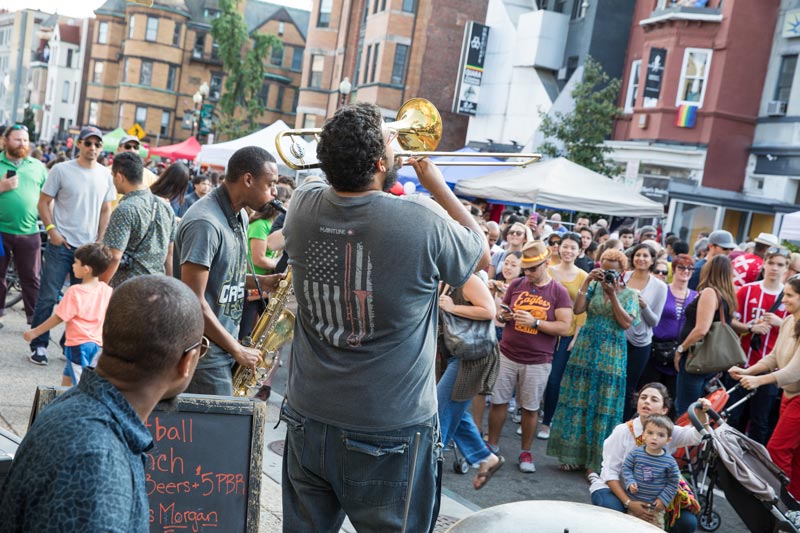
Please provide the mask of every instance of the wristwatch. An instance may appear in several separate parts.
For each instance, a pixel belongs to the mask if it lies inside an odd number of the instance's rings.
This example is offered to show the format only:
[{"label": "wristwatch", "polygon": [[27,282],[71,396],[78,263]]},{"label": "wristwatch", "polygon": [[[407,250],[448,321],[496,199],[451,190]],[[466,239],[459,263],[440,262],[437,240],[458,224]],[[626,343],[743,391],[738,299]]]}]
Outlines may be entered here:
[{"label": "wristwatch", "polygon": [[683,346],[684,345],[678,345],[677,349],[676,347],[676,352],[679,354],[683,354],[685,350]]},{"label": "wristwatch", "polygon": [[540,319],[536,318],[534,322],[534,329],[538,329],[539,327]]},{"label": "wristwatch", "polygon": [[629,497],[623,504],[623,505],[625,509],[628,509],[630,502],[631,504],[631,500]]}]

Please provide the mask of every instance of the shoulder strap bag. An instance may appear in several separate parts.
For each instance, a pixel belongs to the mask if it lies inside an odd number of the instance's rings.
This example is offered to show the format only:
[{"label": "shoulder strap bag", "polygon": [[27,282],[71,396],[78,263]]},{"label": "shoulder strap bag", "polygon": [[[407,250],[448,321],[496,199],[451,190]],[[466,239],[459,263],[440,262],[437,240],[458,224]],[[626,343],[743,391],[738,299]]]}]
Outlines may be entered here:
[{"label": "shoulder strap bag", "polygon": [[[440,309],[442,324],[442,336],[446,351],[452,356],[466,361],[480,359],[492,353],[497,342],[492,320],[476,320],[458,316]],[[451,290],[450,286],[445,283],[441,294],[449,294]]]},{"label": "shoulder strap bag", "polygon": [[733,366],[744,366],[746,358],[740,344],[740,338],[726,322],[723,310],[723,300],[717,291],[719,306],[719,322],[713,322],[706,336],[693,345],[686,361],[685,370],[692,374],[708,374],[727,370]]}]

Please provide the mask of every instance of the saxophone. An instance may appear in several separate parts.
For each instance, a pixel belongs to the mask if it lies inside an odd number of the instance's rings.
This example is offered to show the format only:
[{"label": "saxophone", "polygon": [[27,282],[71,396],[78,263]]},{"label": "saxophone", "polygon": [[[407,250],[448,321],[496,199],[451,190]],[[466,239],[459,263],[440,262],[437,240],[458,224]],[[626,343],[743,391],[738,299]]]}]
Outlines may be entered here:
[{"label": "saxophone", "polygon": [[294,314],[286,308],[288,299],[292,292],[291,277],[292,279],[291,267],[287,267],[285,279],[281,280],[277,290],[270,300],[266,309],[259,318],[250,335],[242,340],[242,345],[257,349],[260,353],[260,358],[254,369],[237,364],[233,374],[233,394],[237,397],[247,397],[256,392],[263,382],[267,380],[275,371],[280,347],[293,338]]}]

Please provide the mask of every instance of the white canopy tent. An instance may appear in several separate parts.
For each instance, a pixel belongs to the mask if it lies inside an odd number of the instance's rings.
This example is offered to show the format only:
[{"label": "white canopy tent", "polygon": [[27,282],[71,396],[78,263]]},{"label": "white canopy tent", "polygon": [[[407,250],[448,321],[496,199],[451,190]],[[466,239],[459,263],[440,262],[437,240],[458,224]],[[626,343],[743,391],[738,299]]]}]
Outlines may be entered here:
[{"label": "white canopy tent", "polygon": [[[201,164],[208,164],[222,167],[226,167],[229,159],[236,150],[246,146],[258,146],[265,149],[276,158],[279,168],[284,167],[283,162],[278,155],[275,146],[275,140],[278,133],[290,129],[284,121],[278,120],[266,128],[243,137],[222,143],[210,145],[203,145],[195,161]],[[294,139],[305,146],[307,143],[301,138]]]},{"label": "white canopy tent", "polygon": [[482,198],[496,202],[521,204],[609,215],[662,217],[664,213],[663,206],[604,176],[561,157],[532,165],[524,168],[518,167],[504,171],[492,173],[482,177],[458,181],[454,192],[462,196]]},{"label": "white canopy tent", "polygon": [[784,215],[783,217],[779,234],[780,239],[791,241],[800,241],[800,211]]}]

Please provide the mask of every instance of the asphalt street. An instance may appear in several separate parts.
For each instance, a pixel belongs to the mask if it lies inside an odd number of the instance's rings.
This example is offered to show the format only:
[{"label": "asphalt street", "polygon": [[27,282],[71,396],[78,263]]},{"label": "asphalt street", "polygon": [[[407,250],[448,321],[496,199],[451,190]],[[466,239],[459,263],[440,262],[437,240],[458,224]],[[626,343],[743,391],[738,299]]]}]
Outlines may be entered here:
[{"label": "asphalt street", "polygon": [[[453,469],[454,456],[452,451],[447,451],[443,486],[446,494],[470,508],[476,510],[511,502],[535,499],[557,500],[584,503],[590,503],[588,484],[581,473],[565,473],[558,470],[557,462],[545,454],[546,441],[535,439],[533,451],[537,472],[523,475],[516,466],[520,437],[516,435],[517,425],[508,417],[500,440],[501,454],[506,457],[507,463],[491,480],[483,490],[475,491],[472,486],[473,470],[465,475],[455,473]],[[4,326],[0,331],[0,360],[4,371],[0,382],[0,427],[21,436],[26,432],[30,410],[37,385],[56,385],[60,383],[64,362],[58,355],[57,341],[63,331],[62,327],[56,328],[50,348],[50,365],[38,366],[27,361],[28,348],[21,335],[26,327],[20,302],[1,319]],[[724,498],[717,498],[715,507],[721,518],[720,532],[735,533],[748,531]],[[277,373],[273,385],[275,392],[285,394],[288,361]]]}]

